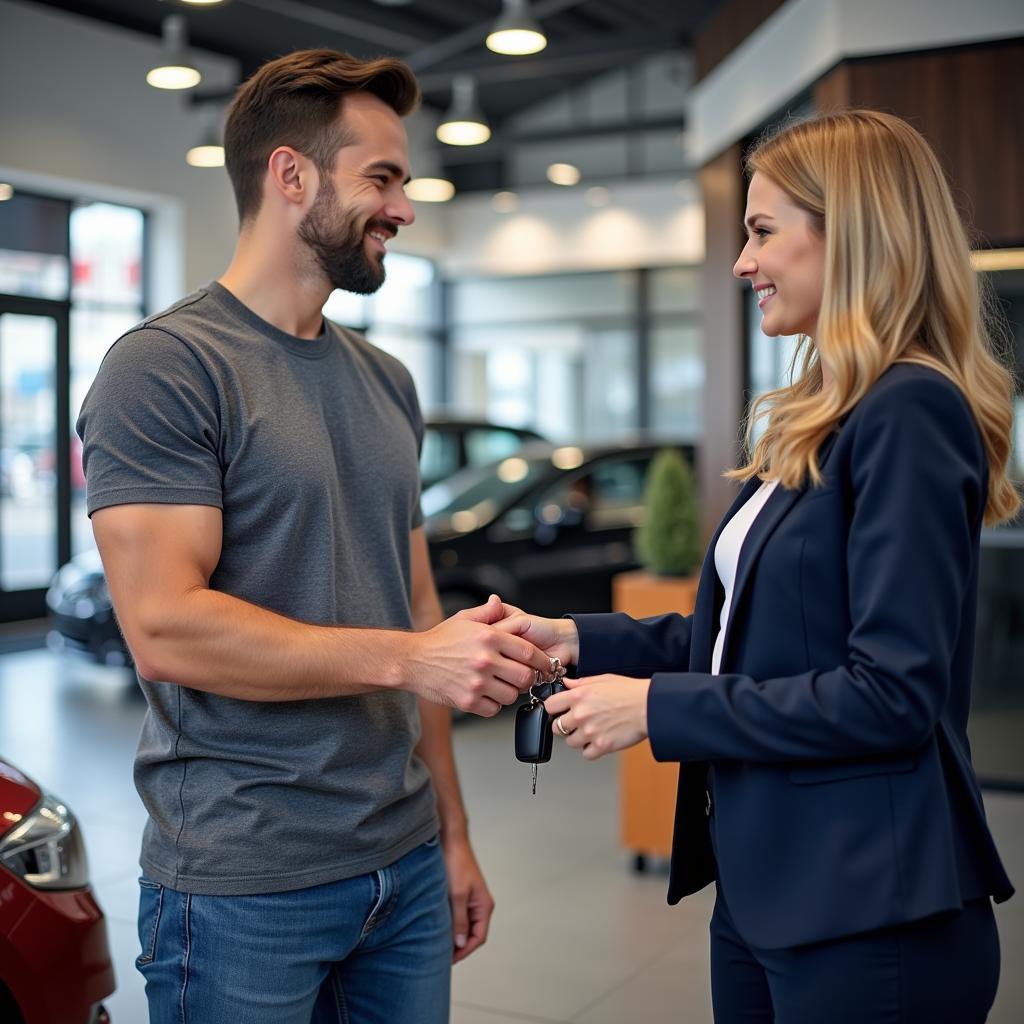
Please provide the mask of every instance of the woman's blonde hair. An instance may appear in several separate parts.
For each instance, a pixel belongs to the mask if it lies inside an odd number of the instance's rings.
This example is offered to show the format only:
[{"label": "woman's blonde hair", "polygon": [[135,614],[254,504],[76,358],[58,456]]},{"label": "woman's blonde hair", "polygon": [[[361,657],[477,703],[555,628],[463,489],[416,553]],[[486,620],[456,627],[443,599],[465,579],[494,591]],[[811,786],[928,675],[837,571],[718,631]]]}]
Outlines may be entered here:
[{"label": "woman's blonde hair", "polygon": [[[777,479],[788,489],[822,481],[816,455],[819,445],[889,367],[899,361],[930,366],[950,379],[964,394],[980,430],[989,464],[989,489],[984,519],[990,524],[1013,518],[1021,501],[1007,474],[1012,424],[1012,378],[995,354],[965,233],[943,172],[932,150],[918,132],[898,117],[870,110],[850,110],[787,126],[759,142],[747,157],[747,170],[765,175],[810,215],[826,246],[822,302],[814,340],[803,336],[793,361],[794,382],[761,396],[752,406],[748,426],[748,442],[757,420],[765,419],[765,428],[754,445],[749,463],[726,475],[740,479]],[[829,366],[835,385],[823,391],[821,359]]]}]

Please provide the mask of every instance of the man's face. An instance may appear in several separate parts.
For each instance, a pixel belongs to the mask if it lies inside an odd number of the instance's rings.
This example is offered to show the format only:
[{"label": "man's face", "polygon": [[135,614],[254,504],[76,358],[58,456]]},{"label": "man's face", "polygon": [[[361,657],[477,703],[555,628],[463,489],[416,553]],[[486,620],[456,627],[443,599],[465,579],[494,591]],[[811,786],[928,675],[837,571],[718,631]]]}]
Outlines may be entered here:
[{"label": "man's face", "polygon": [[408,178],[408,155],[405,131],[399,116],[381,100],[368,93],[352,93],[344,99],[344,126],[355,142],[339,149],[332,176],[322,176],[315,200],[298,227],[298,237],[306,244],[317,265],[335,288],[366,295],[377,290],[385,279],[384,259],[387,241],[396,235],[400,226],[413,223],[414,213],[402,186]]}]

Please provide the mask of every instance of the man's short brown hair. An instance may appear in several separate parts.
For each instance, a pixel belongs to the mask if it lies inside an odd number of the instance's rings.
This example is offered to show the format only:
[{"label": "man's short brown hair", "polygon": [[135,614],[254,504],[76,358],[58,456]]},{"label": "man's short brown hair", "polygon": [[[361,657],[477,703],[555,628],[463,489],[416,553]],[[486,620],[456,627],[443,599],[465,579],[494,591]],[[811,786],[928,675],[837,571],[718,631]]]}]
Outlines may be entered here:
[{"label": "man's short brown hair", "polygon": [[402,117],[413,111],[420,100],[420,89],[412,71],[404,62],[391,58],[363,60],[335,50],[316,49],[297,51],[264,64],[239,89],[229,109],[225,129],[225,165],[234,189],[241,224],[256,215],[261,205],[263,181],[270,152],[282,145],[289,145],[311,159],[323,175],[331,172],[338,149],[350,142],[338,120],[346,94],[362,90],[378,97]]}]

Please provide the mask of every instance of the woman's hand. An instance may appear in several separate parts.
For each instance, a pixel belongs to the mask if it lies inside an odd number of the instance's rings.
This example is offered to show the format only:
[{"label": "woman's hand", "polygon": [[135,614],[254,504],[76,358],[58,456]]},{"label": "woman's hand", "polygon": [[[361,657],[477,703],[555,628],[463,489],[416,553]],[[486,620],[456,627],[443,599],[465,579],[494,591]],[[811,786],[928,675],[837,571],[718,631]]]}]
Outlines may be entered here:
[{"label": "woman's hand", "polygon": [[579,641],[577,628],[573,620],[564,618],[554,619],[531,615],[512,605],[502,604],[504,617],[494,623],[495,628],[512,635],[521,637],[541,650],[550,658],[558,657],[564,667],[578,662],[579,654]]},{"label": "woman's hand", "polygon": [[606,754],[625,749],[642,741],[648,737],[646,708],[650,679],[638,679],[616,675],[600,675],[579,679],[564,679],[567,690],[553,695],[544,702],[546,710],[554,718],[552,729],[557,737],[564,738],[567,745],[580,750],[586,760],[594,760]]}]

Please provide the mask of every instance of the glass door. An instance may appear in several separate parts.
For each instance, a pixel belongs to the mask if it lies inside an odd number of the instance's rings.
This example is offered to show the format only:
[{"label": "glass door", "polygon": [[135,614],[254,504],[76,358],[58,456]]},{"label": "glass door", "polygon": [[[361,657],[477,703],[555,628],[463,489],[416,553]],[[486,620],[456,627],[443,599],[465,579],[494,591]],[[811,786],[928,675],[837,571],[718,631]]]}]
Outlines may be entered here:
[{"label": "glass door", "polygon": [[14,297],[0,297],[0,622],[44,615],[44,594],[54,572],[69,555],[68,486],[69,420],[66,401],[68,316],[66,303]]}]

